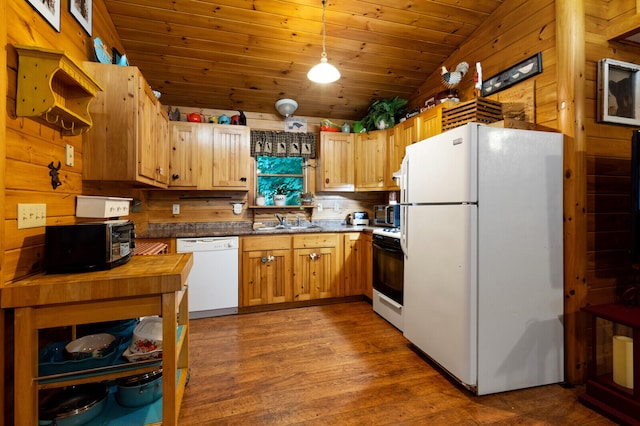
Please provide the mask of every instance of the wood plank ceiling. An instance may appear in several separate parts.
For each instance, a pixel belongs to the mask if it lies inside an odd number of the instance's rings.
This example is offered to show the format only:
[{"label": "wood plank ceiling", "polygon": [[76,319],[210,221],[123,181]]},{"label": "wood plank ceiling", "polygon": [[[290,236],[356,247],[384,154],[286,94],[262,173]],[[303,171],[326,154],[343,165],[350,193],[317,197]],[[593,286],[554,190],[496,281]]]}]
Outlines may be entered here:
[{"label": "wood plank ceiling", "polygon": [[[322,0],[104,0],[125,48],[130,64],[138,66],[151,86],[162,93],[162,104],[269,113],[276,113],[274,103],[281,98],[294,98],[300,105],[295,115],[357,120],[361,118],[372,100],[397,96],[410,99],[424,80],[442,65],[446,59],[503,1],[496,0],[328,0],[326,16],[326,50],[329,62],[338,68],[343,76],[337,82],[325,85],[310,82],[305,75],[319,61],[322,51]],[[444,63],[449,68],[457,65]]]}]

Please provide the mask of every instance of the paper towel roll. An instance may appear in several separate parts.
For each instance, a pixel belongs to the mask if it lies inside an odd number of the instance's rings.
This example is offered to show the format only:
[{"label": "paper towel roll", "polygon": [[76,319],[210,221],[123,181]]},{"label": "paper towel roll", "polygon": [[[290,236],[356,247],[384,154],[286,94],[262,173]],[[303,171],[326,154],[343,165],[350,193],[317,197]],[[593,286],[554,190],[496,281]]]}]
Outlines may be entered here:
[{"label": "paper towel roll", "polygon": [[615,335],[613,338],[613,380],[616,384],[633,390],[634,385],[633,380],[633,339],[628,337]]}]

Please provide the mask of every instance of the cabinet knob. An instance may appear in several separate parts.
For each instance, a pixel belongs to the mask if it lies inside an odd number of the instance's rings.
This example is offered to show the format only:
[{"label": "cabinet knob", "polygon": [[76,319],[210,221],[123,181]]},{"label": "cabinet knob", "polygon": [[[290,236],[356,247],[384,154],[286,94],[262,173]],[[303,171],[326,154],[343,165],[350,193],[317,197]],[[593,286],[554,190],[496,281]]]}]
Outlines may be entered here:
[{"label": "cabinet knob", "polygon": [[247,178],[245,177],[241,177],[240,180],[242,182],[246,182],[247,180]]},{"label": "cabinet knob", "polygon": [[329,178],[326,178],[325,181],[326,184],[329,184],[329,180],[330,182]]},{"label": "cabinet knob", "polygon": [[171,176],[172,180],[178,180],[180,178],[179,174],[174,174]]}]

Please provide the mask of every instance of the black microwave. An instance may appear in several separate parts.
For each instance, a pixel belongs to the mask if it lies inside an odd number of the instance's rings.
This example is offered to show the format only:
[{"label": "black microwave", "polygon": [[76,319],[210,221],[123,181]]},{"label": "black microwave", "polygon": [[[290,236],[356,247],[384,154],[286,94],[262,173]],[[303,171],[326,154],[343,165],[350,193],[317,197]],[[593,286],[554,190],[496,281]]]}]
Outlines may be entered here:
[{"label": "black microwave", "polygon": [[45,232],[45,252],[44,269],[46,273],[65,273],[107,270],[127,263],[133,254],[135,246],[135,228],[132,220],[109,220],[108,221],[92,222],[64,225],[47,226]]}]

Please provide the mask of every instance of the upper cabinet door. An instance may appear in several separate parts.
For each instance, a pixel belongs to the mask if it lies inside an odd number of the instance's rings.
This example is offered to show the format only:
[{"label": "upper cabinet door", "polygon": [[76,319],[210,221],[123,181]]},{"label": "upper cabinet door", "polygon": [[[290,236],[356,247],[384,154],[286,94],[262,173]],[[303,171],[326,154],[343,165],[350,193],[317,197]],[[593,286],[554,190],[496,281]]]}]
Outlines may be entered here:
[{"label": "upper cabinet door", "polygon": [[87,71],[104,89],[89,106],[94,124],[83,136],[83,180],[135,182],[155,187],[166,188],[168,181],[168,118],[137,67],[127,67],[89,62],[85,62],[84,66]]},{"label": "upper cabinet door", "polygon": [[158,142],[157,116],[156,105],[157,101],[152,94],[147,93],[147,85],[142,76],[140,74],[138,88],[139,92],[139,98],[138,113],[139,117],[138,136],[138,149],[140,154],[138,165],[138,171],[139,175],[155,180],[158,166],[157,162]]},{"label": "upper cabinet door", "polygon": [[354,169],[354,134],[349,133],[329,132],[321,132],[317,173],[318,180],[317,185],[317,191],[354,191],[355,174]]},{"label": "upper cabinet door", "polygon": [[442,133],[442,111],[447,103],[443,103],[424,111],[417,116],[420,123],[420,128],[418,141],[420,141],[436,135]]},{"label": "upper cabinet door", "polygon": [[384,130],[355,134],[355,181],[356,191],[381,191],[387,189],[385,179],[387,167],[387,154],[388,132]]},{"label": "upper cabinet door", "polygon": [[169,173],[169,185],[173,187],[195,187],[197,183],[197,162],[198,136],[200,131],[205,127],[198,123],[179,122],[175,121],[170,123],[170,150]]},{"label": "upper cabinet door", "polygon": [[420,140],[420,129],[421,121],[418,116],[414,116],[396,125],[393,130],[393,136],[389,137],[388,150],[388,169],[385,176],[386,180],[386,187],[391,190],[395,190],[399,189],[399,185],[393,178],[393,173],[399,170],[405,154],[405,150],[407,146]]},{"label": "upper cabinet door", "polygon": [[243,126],[200,123],[194,124],[199,130],[197,134],[196,165],[196,181],[198,190],[230,190],[249,191],[253,170],[253,160],[250,155],[250,128]]}]

